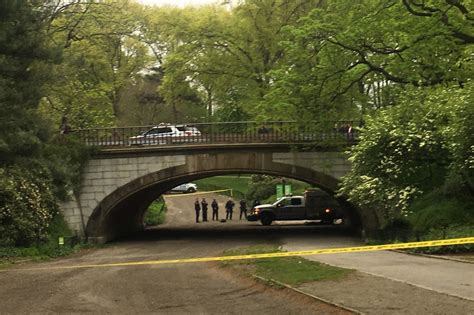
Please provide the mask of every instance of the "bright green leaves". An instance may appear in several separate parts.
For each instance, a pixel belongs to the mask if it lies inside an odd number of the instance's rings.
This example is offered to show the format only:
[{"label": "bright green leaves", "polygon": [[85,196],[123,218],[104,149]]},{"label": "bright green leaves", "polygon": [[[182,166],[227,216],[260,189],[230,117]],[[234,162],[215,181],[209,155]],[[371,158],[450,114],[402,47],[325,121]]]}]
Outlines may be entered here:
[{"label": "bright green leaves", "polygon": [[121,97],[127,87],[136,83],[141,77],[141,73],[152,61],[147,44],[142,40],[143,16],[144,12],[141,6],[123,1],[117,2],[102,2],[78,3],[67,6],[55,16],[49,29],[55,43],[64,43],[64,47],[62,63],[54,69],[54,81],[47,88],[47,96],[43,101],[43,111],[53,114],[55,122],[60,122],[62,116],[67,116],[70,124],[73,128],[80,128],[113,126],[121,113]]},{"label": "bright green leaves", "polygon": [[[314,10],[297,24],[285,28],[287,36],[282,42],[286,57],[280,71],[274,73],[273,92],[268,97],[268,104],[275,100],[282,99],[289,105],[299,107],[302,103],[310,111],[316,114],[334,110],[339,113],[346,112],[346,117],[350,117],[358,108],[364,111],[393,105],[400,91],[399,86],[407,85],[422,86],[432,86],[446,82],[453,82],[461,85],[472,77],[474,69],[472,59],[472,42],[467,35],[463,41],[458,34],[474,34],[474,28],[469,14],[461,14],[462,10],[453,5],[438,1],[428,4],[435,8],[438,13],[421,16],[411,13],[401,1],[390,1],[358,0],[360,1],[330,1],[324,6]],[[463,8],[470,12],[474,9],[471,2],[463,3]],[[291,93],[291,98],[286,97]]]},{"label": "bright green leaves", "polygon": [[412,201],[419,196],[447,184],[449,177],[462,176],[463,181],[457,181],[458,186],[468,186],[473,179],[471,165],[474,154],[472,150],[473,141],[472,132],[472,118],[472,84],[467,84],[465,89],[440,87],[431,89],[408,89],[398,100],[397,106],[379,112],[367,119],[365,128],[360,138],[360,143],[351,150],[352,171],[344,178],[341,192],[347,195],[351,201],[362,206],[380,210],[385,220],[389,221],[401,215],[406,215]]}]

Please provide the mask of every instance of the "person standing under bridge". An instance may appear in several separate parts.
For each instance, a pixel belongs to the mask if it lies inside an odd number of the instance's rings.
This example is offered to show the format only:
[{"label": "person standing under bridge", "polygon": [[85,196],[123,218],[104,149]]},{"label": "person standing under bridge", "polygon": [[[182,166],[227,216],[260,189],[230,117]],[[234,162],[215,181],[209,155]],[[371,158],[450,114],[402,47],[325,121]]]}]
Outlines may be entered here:
[{"label": "person standing under bridge", "polygon": [[201,202],[202,210],[203,222],[207,222],[208,221],[207,216],[208,204],[205,198],[203,198]]},{"label": "person standing under bridge", "polygon": [[230,197],[228,201],[227,201],[225,206],[226,210],[226,220],[232,220],[233,208],[235,204],[234,203]]},{"label": "person standing under bridge", "polygon": [[239,220],[242,220],[242,215],[244,215],[244,218],[247,219],[247,208],[246,201],[242,199],[241,201],[240,199],[240,211]]},{"label": "person standing under bridge", "polygon": [[199,223],[200,206],[200,204],[198,198],[196,198],[196,200],[194,204],[195,211],[196,215],[196,223]]},{"label": "person standing under bridge", "polygon": [[216,220],[218,221],[219,219],[218,211],[219,207],[217,202],[216,199],[213,199],[213,202],[211,203],[212,211],[212,219],[213,221]]}]

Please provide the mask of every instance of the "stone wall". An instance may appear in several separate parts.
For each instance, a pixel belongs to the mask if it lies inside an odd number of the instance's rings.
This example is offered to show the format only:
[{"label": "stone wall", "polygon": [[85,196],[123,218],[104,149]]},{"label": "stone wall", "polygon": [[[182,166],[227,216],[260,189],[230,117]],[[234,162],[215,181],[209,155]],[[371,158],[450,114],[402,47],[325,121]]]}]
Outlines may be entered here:
[{"label": "stone wall", "polygon": [[100,159],[94,159],[90,160],[84,171],[80,193],[80,196],[72,196],[70,201],[62,203],[60,206],[67,221],[71,229],[81,236],[89,218],[96,206],[108,195],[121,186],[144,175],[175,166],[181,165],[185,163],[185,155],[171,155],[169,156],[157,156],[118,158]]},{"label": "stone wall", "polygon": [[337,179],[339,179],[349,172],[351,165],[344,153],[338,152],[286,152],[282,153],[273,153],[273,162],[298,166],[320,172],[331,176]]}]

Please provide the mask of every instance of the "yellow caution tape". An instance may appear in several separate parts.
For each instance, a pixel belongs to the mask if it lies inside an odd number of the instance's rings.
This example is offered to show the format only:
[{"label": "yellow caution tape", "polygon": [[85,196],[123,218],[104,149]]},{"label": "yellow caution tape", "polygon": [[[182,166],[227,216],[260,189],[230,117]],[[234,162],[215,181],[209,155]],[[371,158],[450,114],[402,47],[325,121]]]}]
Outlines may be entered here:
[{"label": "yellow caution tape", "polygon": [[222,192],[226,191],[230,191],[232,196],[232,189],[222,189],[224,190],[207,191],[191,193],[179,194],[166,194],[165,196],[166,198],[175,197],[182,197],[187,196],[200,195],[205,194]]},{"label": "yellow caution tape", "polygon": [[97,264],[61,266],[54,266],[34,268],[24,269],[6,269],[0,270],[0,272],[15,271],[30,271],[53,270],[75,269],[82,268],[117,267],[151,265],[186,263],[221,261],[257,259],[283,257],[300,256],[304,256],[324,254],[349,253],[401,249],[416,248],[423,247],[474,244],[474,237],[469,237],[465,238],[461,238],[440,240],[402,243],[382,245],[376,245],[340,248],[329,248],[298,251],[257,254],[253,254],[213,257],[206,257],[182,259],[160,260],[132,262]]}]

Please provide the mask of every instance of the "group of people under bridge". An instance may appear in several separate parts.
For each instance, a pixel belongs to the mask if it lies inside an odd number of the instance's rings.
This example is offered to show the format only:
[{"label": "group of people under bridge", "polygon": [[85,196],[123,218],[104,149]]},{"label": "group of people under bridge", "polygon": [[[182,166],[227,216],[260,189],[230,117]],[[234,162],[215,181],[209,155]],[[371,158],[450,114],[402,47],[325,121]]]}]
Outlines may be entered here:
[{"label": "group of people under bridge", "polygon": [[[202,213],[202,222],[208,222],[208,203],[204,197],[200,202],[198,197],[195,199],[194,206],[196,217],[196,223],[200,223],[199,219]],[[232,220],[233,212],[235,205],[234,201],[230,197],[225,204],[226,215],[226,219],[220,222],[224,222],[227,220]],[[213,199],[211,204],[212,214],[212,221],[219,221],[219,205],[216,199]],[[242,220],[242,218],[247,219],[247,202],[243,199],[239,201],[239,205],[240,211],[239,220]],[[258,200],[255,200],[251,206],[254,207],[260,204]]]}]

